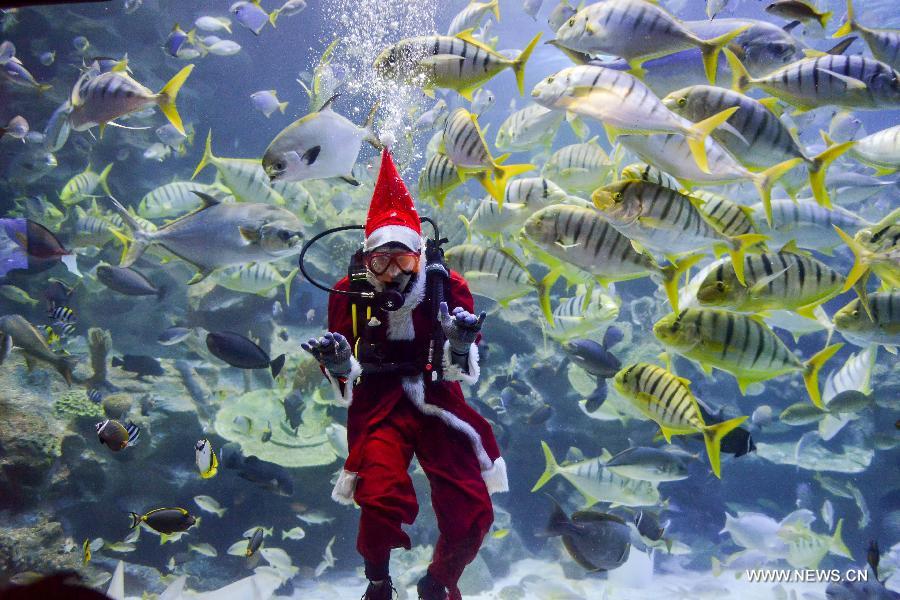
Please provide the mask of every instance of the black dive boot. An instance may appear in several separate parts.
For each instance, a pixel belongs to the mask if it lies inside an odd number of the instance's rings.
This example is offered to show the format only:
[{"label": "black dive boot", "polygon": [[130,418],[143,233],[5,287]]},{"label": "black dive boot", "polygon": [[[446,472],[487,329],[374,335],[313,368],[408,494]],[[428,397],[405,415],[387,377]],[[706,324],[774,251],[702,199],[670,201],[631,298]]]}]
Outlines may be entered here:
[{"label": "black dive boot", "polygon": [[426,571],[426,573],[419,581],[417,585],[417,592],[420,600],[446,600],[448,596],[446,587],[433,578],[430,573]]},{"label": "black dive boot", "polygon": [[378,581],[370,581],[370,582],[361,600],[393,600],[396,589],[393,587],[391,578],[389,576],[387,579]]}]

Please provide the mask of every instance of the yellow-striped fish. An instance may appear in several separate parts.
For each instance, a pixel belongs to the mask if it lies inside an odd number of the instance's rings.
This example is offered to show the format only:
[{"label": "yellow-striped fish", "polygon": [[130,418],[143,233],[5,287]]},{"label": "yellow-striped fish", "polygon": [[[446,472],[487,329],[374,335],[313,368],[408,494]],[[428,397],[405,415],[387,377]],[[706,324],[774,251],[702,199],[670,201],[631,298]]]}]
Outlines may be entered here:
[{"label": "yellow-striped fish", "polygon": [[842,292],[844,277],[823,263],[810,256],[797,252],[796,245],[792,243],[777,252],[745,256],[744,261],[744,283],[739,282],[732,265],[719,264],[700,285],[697,295],[700,306],[712,306],[748,313],[757,313],[769,310],[792,310],[810,319],[815,319],[814,309]]},{"label": "yellow-striped fish", "polygon": [[108,195],[110,193],[107,183],[107,179],[113,165],[111,162],[104,168],[100,174],[93,171],[89,163],[84,171],[72,177],[64,186],[59,195],[61,203],[65,206],[76,204],[93,195],[99,185]]},{"label": "yellow-striped fish", "polygon": [[273,290],[279,286],[284,286],[285,300],[286,304],[290,305],[290,288],[293,280],[299,271],[299,267],[295,268],[285,275],[283,275],[269,263],[256,263],[222,270],[213,274],[212,278],[215,283],[230,290],[246,293],[250,293],[268,297]]},{"label": "yellow-striped fish", "polygon": [[861,300],[857,298],[853,300],[837,312],[834,317],[835,326],[842,336],[852,343],[864,348],[870,344],[878,344],[883,345],[891,352],[895,354],[900,343],[900,289],[890,292],[880,292],[868,295],[868,311],[862,310],[860,306]]},{"label": "yellow-striped fish", "polygon": [[754,213],[751,208],[734,202],[717,193],[698,189],[690,192],[690,196],[696,200],[695,206],[703,214],[707,221],[715,227],[723,235],[731,237],[760,232],[753,218]]},{"label": "yellow-striped fish", "polygon": [[215,166],[225,186],[229,188],[238,201],[282,205],[286,204],[284,198],[269,185],[269,178],[263,168],[261,161],[256,159],[242,159],[217,157],[213,154],[211,146],[211,129],[207,137],[204,153],[191,178],[193,180],[207,165],[211,164]]},{"label": "yellow-striped fish", "polygon": [[422,87],[428,95],[433,96],[433,88],[446,88],[454,90],[471,102],[475,90],[506,68],[512,68],[515,74],[520,95],[524,93],[524,67],[541,36],[540,32],[534,37],[516,59],[510,60],[474,37],[470,28],[453,36],[433,35],[407,38],[383,50],[374,62],[375,71],[383,78],[402,81]]},{"label": "yellow-striped fish", "polygon": [[855,262],[846,279],[844,291],[848,290],[871,269],[889,289],[900,288],[900,208],[897,208],[875,225],[860,230],[852,238],[835,224],[834,228],[854,254]]},{"label": "yellow-striped fish", "polygon": [[443,145],[447,155],[463,178],[471,174],[475,175],[484,188],[502,205],[506,186],[509,178],[533,169],[531,164],[500,165],[508,155],[504,155],[495,159],[491,155],[475,116],[464,108],[459,107],[450,114],[445,125],[443,137]]},{"label": "yellow-striped fish", "polygon": [[596,137],[586,142],[564,146],[552,154],[545,164],[542,170],[543,176],[569,191],[574,192],[590,192],[608,182],[615,169],[609,157],[599,144]]},{"label": "yellow-striped fish", "polygon": [[847,0],[847,7],[846,22],[831,36],[837,38],[846,36],[853,32],[858,32],[866,42],[872,54],[876,59],[885,63],[896,69],[900,69],[900,29],[875,28],[864,26],[856,21],[852,0]]},{"label": "yellow-striped fish", "polygon": [[654,334],[666,348],[695,361],[709,374],[714,367],[730,373],[736,378],[742,394],[750,383],[765,381],[786,373],[798,372],[802,374],[811,401],[819,408],[823,407],[818,386],[818,373],[824,363],[842,347],[842,343],[828,346],[807,361],[802,361],[788,349],[776,334],[758,317],[707,308],[688,308],[676,313],[672,313],[659,320],[654,326]]},{"label": "yellow-striped fish", "polygon": [[672,374],[660,367],[647,363],[637,363],[620,370],[614,377],[614,385],[616,390],[646,416],[658,424],[667,442],[671,442],[672,435],[701,433],[703,435],[710,464],[715,475],[721,479],[720,462],[720,446],[722,438],[745,421],[747,416],[738,417],[712,425],[706,425],[696,400],[689,388],[689,382]]},{"label": "yellow-striped fish", "polygon": [[535,492],[545,485],[554,475],[560,475],[572,484],[585,499],[586,505],[590,506],[598,502],[606,502],[629,506],[651,506],[660,502],[659,490],[650,482],[619,476],[603,466],[612,455],[605,451],[601,456],[560,466],[546,442],[541,442],[546,464],[545,470],[533,487],[531,491]]},{"label": "yellow-striped fish", "polygon": [[197,191],[210,194],[210,185],[188,181],[174,181],[158,187],[145,194],[141,200],[137,210],[138,214],[146,219],[159,219],[178,216],[185,214],[200,207],[202,203],[197,195],[191,192]]},{"label": "yellow-striped fish", "polygon": [[495,300],[502,306],[507,306],[509,302],[533,291],[541,292],[543,288],[532,276],[520,260],[506,250],[477,244],[462,244],[446,249],[445,257],[449,266],[464,276],[469,283],[472,293]]},{"label": "yellow-striped fish", "polygon": [[436,152],[428,158],[419,176],[418,187],[419,196],[423,198],[432,198],[442,208],[447,195],[456,188],[463,183],[463,179],[453,163],[444,153]]}]

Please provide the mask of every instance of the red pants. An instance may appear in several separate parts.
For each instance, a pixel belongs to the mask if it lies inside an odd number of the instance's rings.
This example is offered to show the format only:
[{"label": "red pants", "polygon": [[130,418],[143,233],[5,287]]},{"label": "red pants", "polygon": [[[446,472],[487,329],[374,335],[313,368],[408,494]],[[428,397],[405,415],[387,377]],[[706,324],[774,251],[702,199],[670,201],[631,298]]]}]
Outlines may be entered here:
[{"label": "red pants", "polygon": [[366,561],[378,564],[387,563],[392,548],[411,548],[410,538],[401,528],[401,523],[412,524],[418,514],[418,503],[408,470],[414,452],[430,482],[432,501],[440,534],[428,572],[451,591],[450,599],[460,598],[456,585],[466,565],[474,559],[493,521],[492,504],[480,471],[480,467],[467,437],[443,423],[440,419],[422,414],[408,399],[403,398],[387,417],[368,433],[363,441],[361,465],[354,498],[361,508],[357,549]]}]

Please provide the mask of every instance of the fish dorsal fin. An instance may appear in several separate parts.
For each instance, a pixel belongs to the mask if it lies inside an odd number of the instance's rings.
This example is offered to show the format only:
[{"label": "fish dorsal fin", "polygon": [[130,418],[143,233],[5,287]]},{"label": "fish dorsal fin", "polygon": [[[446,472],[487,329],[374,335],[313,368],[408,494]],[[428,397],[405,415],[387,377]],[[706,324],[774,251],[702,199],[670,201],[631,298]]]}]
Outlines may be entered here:
[{"label": "fish dorsal fin", "polygon": [[496,51],[482,41],[473,36],[474,28],[469,28],[458,33],[454,36],[457,38],[474,45],[491,54],[496,54]]},{"label": "fish dorsal fin", "polygon": [[333,110],[332,104],[341,94],[338,93],[333,95],[327,100],[322,105],[317,112],[322,112],[326,110]]},{"label": "fish dorsal fin", "polygon": [[215,206],[221,203],[221,202],[208,194],[196,190],[192,190],[193,193],[200,198],[204,205],[198,210],[203,210],[210,207]]},{"label": "fish dorsal fin", "polygon": [[579,524],[594,522],[614,522],[622,525],[626,524],[624,520],[617,516],[605,513],[601,513],[593,511],[577,511],[571,515],[572,522]]},{"label": "fish dorsal fin", "polygon": [[599,457],[602,462],[607,462],[613,458],[613,456],[606,448],[602,449]]},{"label": "fish dorsal fin", "polygon": [[805,256],[810,256],[810,253],[800,250],[798,247],[795,239],[792,239],[785,244],[779,251],[781,253],[788,253]]}]

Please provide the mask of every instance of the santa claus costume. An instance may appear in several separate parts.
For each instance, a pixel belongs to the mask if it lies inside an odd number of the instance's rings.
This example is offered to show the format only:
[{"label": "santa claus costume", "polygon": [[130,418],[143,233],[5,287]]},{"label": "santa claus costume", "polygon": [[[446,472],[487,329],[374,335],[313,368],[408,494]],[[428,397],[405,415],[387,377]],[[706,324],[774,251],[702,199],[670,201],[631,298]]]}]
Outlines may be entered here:
[{"label": "santa claus costume", "polygon": [[[425,245],[418,216],[411,197],[396,170],[389,152],[385,149],[365,228],[364,252],[394,242],[421,253],[418,269],[405,287],[403,307],[390,312],[352,296],[331,294],[328,309],[328,330],[345,336],[353,349],[350,373],[338,378],[323,368],[340,403],[347,406],[349,454],[332,494],[333,500],[349,504],[356,502],[361,509],[357,548],[365,560],[367,577],[374,582],[385,578],[391,548],[411,548],[411,541],[401,525],[413,523],[419,509],[408,469],[414,454],[429,480],[439,534],[425,584],[446,588],[446,597],[452,600],[462,598],[456,585],[466,565],[475,558],[494,517],[489,494],[508,490],[506,467],[489,423],[467,404],[459,382],[475,383],[479,376],[478,337],[460,364],[452,359],[448,341],[444,343],[442,381],[426,373],[429,344],[438,315],[432,314],[430,299],[426,298]],[[473,298],[463,277],[451,270],[443,293],[448,306],[474,312]],[[359,344],[379,348],[388,362],[402,362],[406,367],[399,372],[382,373],[359,363]],[[351,289],[348,276],[334,286],[339,290]],[[380,283],[368,272],[366,277],[377,290]]]}]

